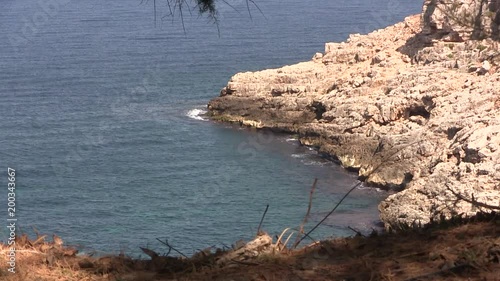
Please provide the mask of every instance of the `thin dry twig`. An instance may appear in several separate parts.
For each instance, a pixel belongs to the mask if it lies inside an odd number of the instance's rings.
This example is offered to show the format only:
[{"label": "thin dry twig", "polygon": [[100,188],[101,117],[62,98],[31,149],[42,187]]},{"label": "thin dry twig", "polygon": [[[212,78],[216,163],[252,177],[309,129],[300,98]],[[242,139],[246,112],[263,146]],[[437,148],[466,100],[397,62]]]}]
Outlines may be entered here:
[{"label": "thin dry twig", "polygon": [[269,203],[266,207],[266,208],[261,218],[257,231],[257,235],[258,237],[261,233],[261,227],[264,220],[264,219],[269,207]]},{"label": "thin dry twig", "polygon": [[38,237],[35,241],[31,243],[33,246],[45,240],[45,239],[47,235],[42,235],[44,236],[38,236]]},{"label": "thin dry twig", "polygon": [[163,244],[169,248],[169,253],[171,249],[172,250],[173,250],[179,254],[186,258],[188,258],[187,256],[178,250],[176,249],[168,243],[168,240],[163,241],[158,238],[155,239],[159,241],[159,242]]},{"label": "thin dry twig", "polygon": [[477,207],[481,207],[486,208],[492,210],[500,210],[500,207],[498,206],[494,206],[483,203],[476,200],[472,194],[472,198],[468,198],[463,195],[459,193],[454,191],[447,183],[446,185],[447,189],[456,197],[460,200],[462,200],[473,205]]},{"label": "thin dry twig", "polygon": [[295,242],[294,243],[293,248],[295,248],[298,246],[299,242],[300,239],[304,232],[304,226],[308,219],[312,205],[312,201],[314,192],[317,184],[318,179],[316,177],[311,188],[309,200],[308,208],[305,216],[299,228],[299,231]]},{"label": "thin dry twig", "polygon": [[297,243],[297,247],[300,242],[304,240],[304,238],[308,236],[318,227],[332,214],[335,212],[335,211],[346,198],[360,185],[361,185],[362,182],[359,182],[350,189],[341,199],[329,213],[318,223],[308,232],[303,236],[301,238]]},{"label": "thin dry twig", "polygon": [[[346,198],[358,187],[363,183],[360,181],[353,186],[341,199],[327,215],[319,222],[307,233],[298,241],[297,245],[308,236],[317,228],[331,215],[335,212],[335,211]],[[389,159],[396,155],[406,148],[414,145],[423,141],[424,140],[419,140],[414,142],[413,142],[403,146],[401,149],[396,149],[396,151],[392,153],[387,156],[385,161],[383,161],[376,166],[367,176],[368,177],[374,173],[376,171],[381,168],[384,163]],[[379,153],[384,149],[383,144],[381,141],[374,154]]]},{"label": "thin dry twig", "polygon": [[139,247],[144,253],[152,258],[152,259],[158,257],[159,255],[154,251],[146,248],[140,247]]}]

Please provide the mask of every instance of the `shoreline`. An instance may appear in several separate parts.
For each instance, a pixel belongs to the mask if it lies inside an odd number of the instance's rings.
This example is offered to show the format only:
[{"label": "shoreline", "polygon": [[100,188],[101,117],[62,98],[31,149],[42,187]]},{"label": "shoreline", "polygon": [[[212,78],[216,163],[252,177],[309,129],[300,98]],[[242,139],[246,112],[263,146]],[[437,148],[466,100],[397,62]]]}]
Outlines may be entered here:
[{"label": "shoreline", "polygon": [[[222,91],[221,96],[208,103],[212,116],[224,122],[235,121],[242,126],[293,132],[299,136],[301,145],[318,147],[318,152],[336,157],[341,164],[354,170],[369,183],[381,185],[397,191],[378,206],[387,232],[367,235],[354,230],[355,237],[331,239],[293,247],[294,234],[301,238],[303,232],[292,234],[286,230],[278,237],[273,238],[259,228],[255,237],[247,243],[238,241],[234,245],[199,249],[192,255],[184,255],[165,239],[160,249],[140,248],[149,259],[134,259],[123,253],[98,257],[79,253],[54,234],[51,241],[39,233],[33,240],[25,235],[15,235],[15,252],[10,244],[0,243],[1,260],[4,264],[12,262],[11,252],[15,253],[16,274],[0,266],[0,279],[8,281],[41,280],[129,280],[267,280],[497,280],[500,266],[500,223],[498,213],[500,202],[500,59],[497,33],[500,22],[500,2],[495,0],[482,1],[480,5],[489,4],[487,18],[481,18],[480,26],[485,28],[473,34],[454,23],[449,24],[443,5],[447,3],[425,0],[421,23],[415,16],[393,26],[365,35],[352,35],[346,43],[326,43],[324,53],[314,55],[311,61],[276,69],[236,74]],[[476,1],[467,0],[453,3],[453,12],[477,9]],[[225,217],[223,221],[226,226],[219,234],[232,233],[238,228]],[[276,184],[272,191],[280,190]]]},{"label": "shoreline", "polygon": [[[204,117],[207,117],[212,123],[236,130],[242,130],[253,133],[253,132],[268,133],[275,135],[279,139],[286,139],[286,145],[292,147],[302,147],[314,152],[311,156],[326,162],[326,165],[333,165],[337,169],[342,169],[346,174],[354,176],[353,181],[343,192],[331,190],[328,193],[333,196],[337,195],[340,197],[351,188],[359,184],[356,188],[357,191],[361,193],[357,197],[364,198],[370,195],[372,192],[376,194],[377,205],[389,196],[395,193],[394,191],[381,188],[367,184],[359,179],[357,175],[358,170],[347,167],[343,167],[340,160],[329,154],[320,152],[320,148],[315,146],[306,145],[301,142],[298,134],[281,130],[275,130],[272,128],[257,128],[250,126],[246,126],[238,122],[227,122],[211,119],[207,112]],[[374,220],[369,220],[367,216],[363,222],[367,224],[366,229],[359,229],[361,233],[368,235],[374,228],[378,231],[383,231],[384,229],[382,220],[378,217]],[[290,154],[286,153],[287,157],[295,158],[301,161],[302,157],[294,157],[294,154]],[[295,144],[289,143],[288,139],[292,139],[298,143]],[[330,220],[338,219],[339,214],[334,218],[330,218]],[[347,237],[351,234],[338,236],[339,237]],[[348,197],[357,198],[356,195],[351,195]],[[331,206],[322,211],[327,212]],[[303,165],[309,165],[302,161],[302,166]],[[333,205],[337,203],[336,201],[332,201]],[[304,198],[304,204],[308,199]],[[356,227],[352,223],[350,227]],[[348,225],[342,226],[347,229]],[[333,184],[331,188],[336,188]],[[370,198],[375,198],[375,196],[370,196]],[[360,212],[365,212],[362,208]],[[359,209],[354,209],[352,210],[356,211]],[[312,166],[317,166],[313,164]]]},{"label": "shoreline", "polygon": [[230,127],[234,129],[239,129],[250,130],[255,129],[261,132],[268,132],[283,137],[290,137],[290,140],[297,141],[299,146],[305,147],[315,152],[318,157],[327,161],[341,168],[351,174],[358,176],[357,180],[362,182],[362,184],[366,189],[370,188],[382,192],[386,192],[390,195],[396,192],[385,186],[377,186],[373,184],[365,182],[358,174],[360,169],[358,168],[342,165],[342,161],[336,155],[326,152],[322,152],[320,146],[312,145],[302,142],[299,133],[292,131],[277,128],[267,127],[257,127],[240,120],[239,118],[231,119],[226,119],[226,117],[222,117],[222,120],[217,117],[210,116],[208,112],[200,115],[207,119],[203,121],[210,121],[220,125],[229,124]]},{"label": "shoreline", "polygon": [[[471,203],[456,197],[473,198],[489,206],[497,206],[500,202],[500,117],[500,99],[497,92],[500,82],[498,42],[489,39],[451,41],[439,33],[435,35],[426,31],[420,15],[413,15],[394,25],[365,35],[353,34],[346,42],[325,44],[325,52],[315,54],[311,61],[260,71],[239,73],[233,76],[218,97],[207,103],[208,113],[212,120],[284,133],[298,134],[301,144],[318,148],[318,152],[337,160],[347,169],[358,172],[358,177],[369,185],[397,191],[379,205],[382,220],[388,228],[402,224],[425,224],[442,216],[449,218],[461,212],[470,217],[479,210]],[[453,208],[447,202],[454,200],[462,201]]]}]

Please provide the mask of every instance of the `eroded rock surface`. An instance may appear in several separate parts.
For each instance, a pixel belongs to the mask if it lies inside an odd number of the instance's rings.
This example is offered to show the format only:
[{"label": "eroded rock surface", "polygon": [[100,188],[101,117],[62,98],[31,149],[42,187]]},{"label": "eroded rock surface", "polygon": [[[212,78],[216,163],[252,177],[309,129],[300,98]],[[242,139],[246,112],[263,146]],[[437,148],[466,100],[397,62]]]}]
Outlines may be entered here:
[{"label": "eroded rock surface", "polygon": [[453,42],[439,40],[422,32],[422,16],[412,16],[393,26],[365,35],[353,35],[344,43],[326,43],[325,54],[316,54],[311,61],[269,70],[236,74],[221,92],[221,96],[211,101],[208,106],[211,115],[215,119],[299,134],[301,143],[317,147],[320,151],[336,157],[344,167],[357,169],[361,178],[374,185],[399,191],[380,204],[381,219],[389,226],[401,223],[426,223],[433,219],[460,213],[471,215],[478,211],[477,207],[455,197],[455,192],[489,205],[498,206],[500,198],[500,62],[498,42],[490,38],[475,41]]},{"label": "eroded rock surface", "polygon": [[460,41],[472,39],[482,39],[490,37],[499,38],[500,16],[500,0],[449,0],[445,1],[439,0],[425,0],[423,11],[423,31],[427,34],[433,34],[440,37],[446,41]]}]

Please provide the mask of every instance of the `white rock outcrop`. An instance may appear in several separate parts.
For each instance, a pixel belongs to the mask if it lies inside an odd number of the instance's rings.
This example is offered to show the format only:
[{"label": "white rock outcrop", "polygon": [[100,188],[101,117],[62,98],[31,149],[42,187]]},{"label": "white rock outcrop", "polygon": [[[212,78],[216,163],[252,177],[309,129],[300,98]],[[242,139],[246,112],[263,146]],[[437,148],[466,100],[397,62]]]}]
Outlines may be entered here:
[{"label": "white rock outcrop", "polygon": [[379,207],[381,218],[389,227],[404,223],[423,223],[461,213],[471,215],[483,208],[457,198],[456,194],[492,206],[500,206],[500,60],[498,42],[491,38],[453,42],[434,38],[421,30],[423,15],[407,17],[404,22],[364,35],[353,35],[344,43],[326,43],[324,54],[316,54],[311,61],[275,69],[235,74],[221,92],[221,96],[211,101],[208,107],[213,118],[282,131],[298,133],[303,144],[315,146],[322,152],[336,157],[343,166],[357,169],[361,178],[371,184],[399,191],[382,202]]}]

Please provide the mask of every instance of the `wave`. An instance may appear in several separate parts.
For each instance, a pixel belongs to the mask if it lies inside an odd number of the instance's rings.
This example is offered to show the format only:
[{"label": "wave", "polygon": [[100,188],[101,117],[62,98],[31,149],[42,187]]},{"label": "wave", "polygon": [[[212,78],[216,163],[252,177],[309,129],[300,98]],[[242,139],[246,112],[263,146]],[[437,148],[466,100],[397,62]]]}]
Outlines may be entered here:
[{"label": "wave", "polygon": [[190,109],[186,114],[186,116],[192,119],[203,121],[208,121],[208,119],[203,117],[207,112],[206,110],[198,109]]},{"label": "wave", "polygon": [[380,193],[387,193],[387,191],[377,187],[370,186],[363,182],[362,183],[358,185],[357,189],[360,190],[371,192]]},{"label": "wave", "polygon": [[328,162],[320,161],[308,160],[310,161],[301,161],[304,165],[309,166],[324,166],[328,164]]}]

